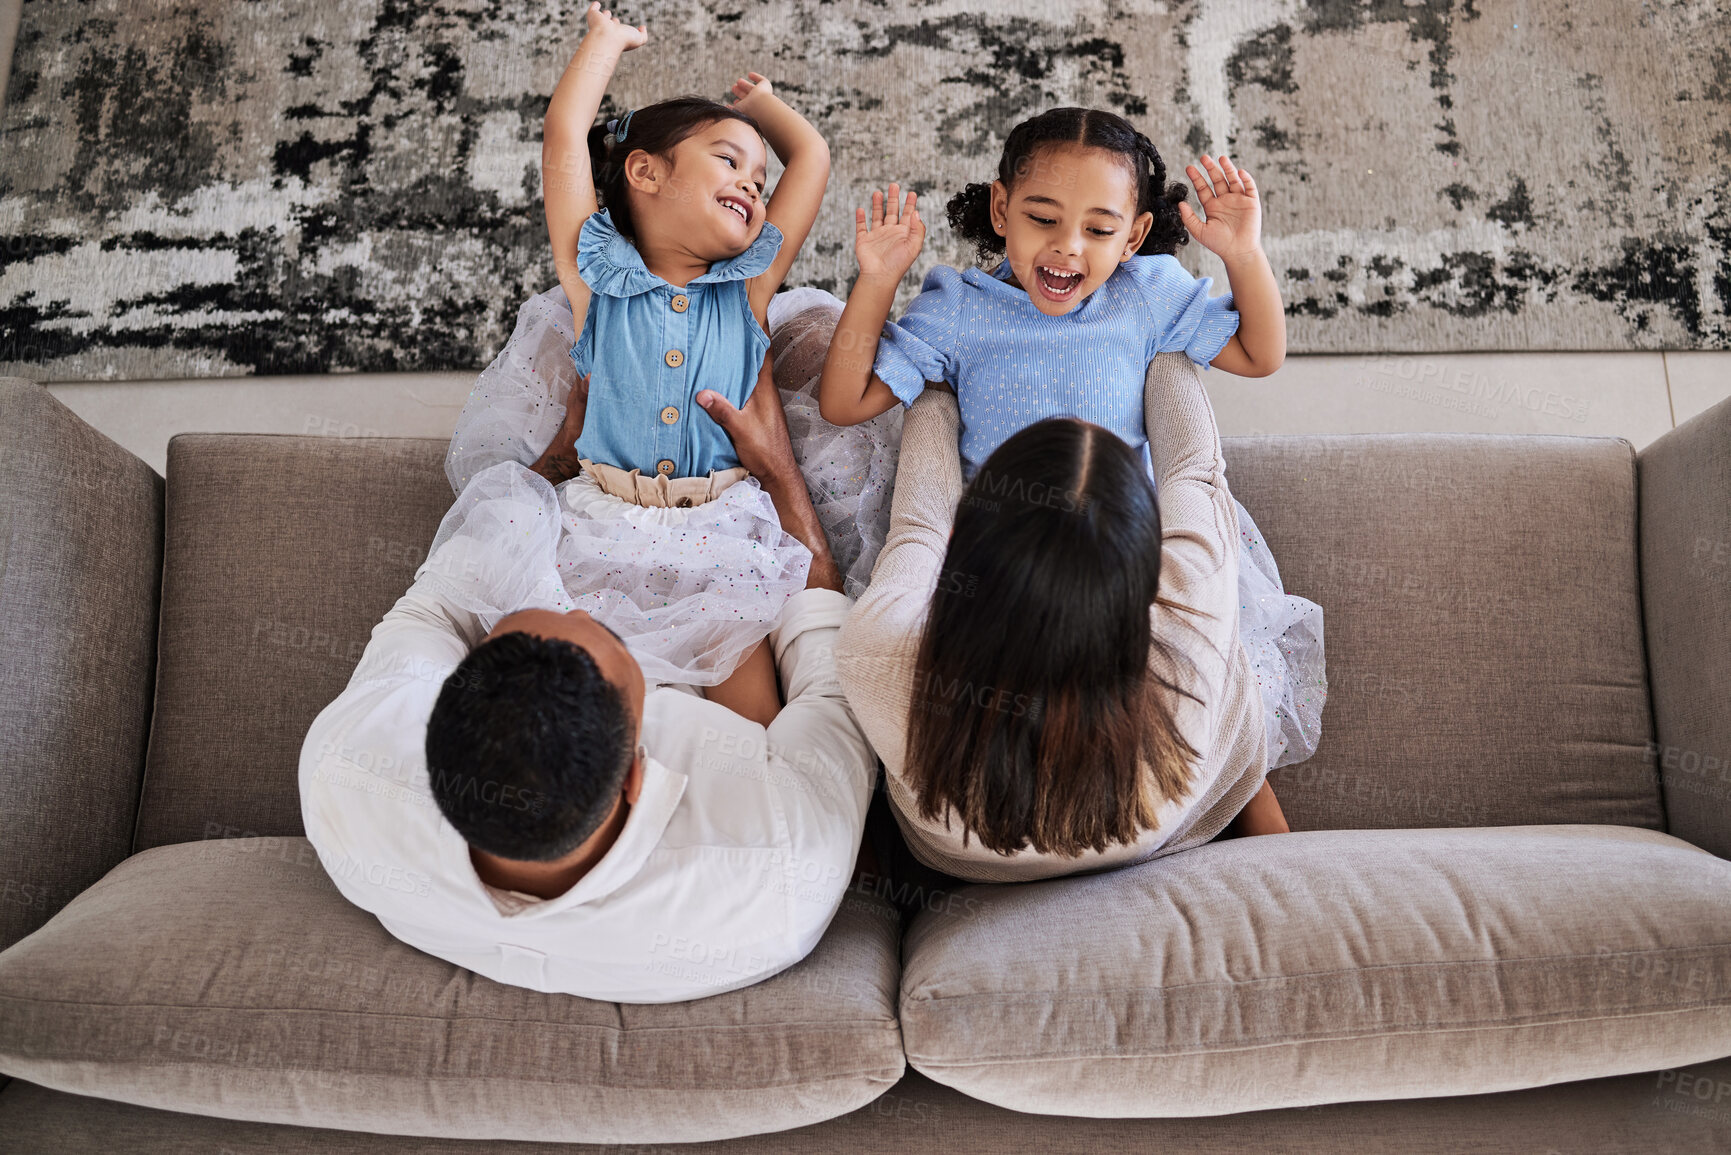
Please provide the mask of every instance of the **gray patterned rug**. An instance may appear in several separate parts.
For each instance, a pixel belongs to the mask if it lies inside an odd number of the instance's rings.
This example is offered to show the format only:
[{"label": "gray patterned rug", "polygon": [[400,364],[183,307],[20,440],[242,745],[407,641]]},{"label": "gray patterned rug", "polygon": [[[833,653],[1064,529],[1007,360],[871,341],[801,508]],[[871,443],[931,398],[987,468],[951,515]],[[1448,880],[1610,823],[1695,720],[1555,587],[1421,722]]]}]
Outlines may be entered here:
[{"label": "gray patterned rug", "polygon": [[[1018,119],[1057,103],[1108,106],[1140,123],[1177,172],[1201,150],[1229,151],[1258,177],[1266,200],[1264,242],[1283,284],[1293,352],[1731,348],[1731,10],[1717,0],[1232,0],[996,0],[985,4],[794,0],[649,0],[621,12],[650,26],[652,46],[626,57],[612,99],[631,106],[689,90],[719,96],[747,68],[767,73],[831,140],[835,174],[822,218],[791,279],[844,292],[852,274],[851,213],[875,181],[909,180],[933,202],[992,172],[1004,133]],[[479,368],[505,340],[519,301],[553,283],[538,193],[540,115],[580,29],[582,5],[512,0],[391,0],[123,3],[118,0],[27,0],[0,135],[0,371],[48,380]],[[925,264],[969,260],[934,214]],[[1193,244],[1180,258],[1195,272],[1220,272]]]}]

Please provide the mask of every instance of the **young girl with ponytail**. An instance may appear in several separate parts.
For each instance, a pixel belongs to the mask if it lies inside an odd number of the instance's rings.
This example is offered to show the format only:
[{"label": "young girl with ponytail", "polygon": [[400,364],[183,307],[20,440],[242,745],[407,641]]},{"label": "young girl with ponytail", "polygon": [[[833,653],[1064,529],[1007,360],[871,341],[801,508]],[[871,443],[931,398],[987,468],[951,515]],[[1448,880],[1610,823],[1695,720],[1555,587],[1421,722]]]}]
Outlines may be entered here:
[{"label": "young girl with ponytail", "polygon": [[[543,127],[543,185],[547,225],[560,286],[525,303],[510,343],[479,379],[459,422],[446,463],[459,508],[436,540],[428,563],[452,599],[491,624],[501,615],[527,607],[586,611],[626,642],[649,682],[694,686],[748,718],[766,723],[780,703],[767,637],[787,600],[804,587],[812,556],[781,524],[769,495],[741,465],[716,413],[780,403],[770,373],[769,305],[818,214],[830,167],[823,138],[755,72],[733,84],[733,105],[693,96],[662,101],[597,121],[608,83],[622,55],[645,44],[648,34],[590,3],[585,37],[552,96]],[[769,147],[785,162],[772,200],[765,190]]]},{"label": "young girl with ponytail", "polygon": [[[1074,417],[1109,431],[1146,458],[1145,377],[1156,353],[1183,351],[1192,361],[1249,377],[1278,370],[1285,356],[1284,311],[1273,272],[1260,246],[1260,201],[1254,180],[1224,155],[1187,168],[1206,217],[1190,208],[1184,184],[1167,184],[1166,166],[1150,141],[1123,118],[1099,109],[1057,108],[1017,124],[1007,137],[995,181],[966,186],[948,204],[949,224],[987,259],[1003,258],[989,269],[934,267],[900,322],[888,322],[895,291],[922,248],[925,230],[912,192],[903,204],[897,184],[873,194],[871,211],[856,210],[856,254],[861,270],[835,333],[820,386],[821,415],[837,425],[854,424],[916,399],[931,382],[953,389],[959,409],[962,476],[970,479],[1010,437],[1049,417]],[[1324,689],[1320,606],[1284,593],[1278,572],[1248,513],[1238,504],[1240,630],[1264,702],[1270,767],[1302,761],[1316,750]],[[1193,278],[1172,254],[1192,236],[1223,259],[1232,292],[1211,298],[1211,278]],[[1240,825],[1247,834],[1286,829],[1278,806],[1265,783]]]}]

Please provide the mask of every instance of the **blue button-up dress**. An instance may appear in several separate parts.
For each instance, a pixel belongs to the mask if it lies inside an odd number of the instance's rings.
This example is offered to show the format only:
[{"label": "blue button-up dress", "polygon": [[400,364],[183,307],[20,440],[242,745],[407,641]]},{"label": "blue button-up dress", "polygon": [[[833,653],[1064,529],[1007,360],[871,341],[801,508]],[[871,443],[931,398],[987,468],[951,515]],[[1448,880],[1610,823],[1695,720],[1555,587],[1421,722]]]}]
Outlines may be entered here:
[{"label": "blue button-up dress", "polygon": [[1211,298],[1212,278],[1192,276],[1172,255],[1133,256],[1069,313],[1054,318],[1039,311],[1024,288],[1010,284],[1007,261],[991,271],[934,266],[901,321],[885,325],[873,369],[899,399],[910,405],[929,381],[947,381],[956,392],[962,423],[961,446],[965,475],[971,477],[997,447],[1018,431],[1046,417],[1071,416],[1103,426],[1135,448],[1145,448],[1144,383],[1148,365],[1159,352],[1183,351],[1204,368],[1226,345],[1240,323],[1231,294]]},{"label": "blue button-up dress", "polygon": [[654,476],[664,461],[672,466],[658,471],[668,477],[694,477],[740,465],[729,437],[693,400],[699,391],[711,388],[741,408],[754,388],[771,340],[750,309],[747,281],[769,269],[782,243],[782,233],[766,220],[759,236],[741,255],[713,264],[708,271],[679,288],[648,270],[635,246],[615,228],[607,210],[592,214],[580,229],[577,268],[592,294],[579,339],[569,352],[579,375],[590,375],[589,400],[577,451],[583,458]]}]

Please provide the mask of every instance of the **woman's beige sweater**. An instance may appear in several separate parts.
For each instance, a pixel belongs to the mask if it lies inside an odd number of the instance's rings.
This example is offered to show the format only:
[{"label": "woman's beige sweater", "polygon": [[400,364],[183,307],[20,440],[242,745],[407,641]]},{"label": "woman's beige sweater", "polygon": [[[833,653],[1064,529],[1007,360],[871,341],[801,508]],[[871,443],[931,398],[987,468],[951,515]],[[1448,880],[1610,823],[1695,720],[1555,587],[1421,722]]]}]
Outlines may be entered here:
[{"label": "woman's beige sweater", "polygon": [[964,836],[961,820],[951,811],[932,822],[919,817],[916,792],[902,776],[917,651],[963,487],[959,451],[959,415],[954,395],[929,387],[906,414],[889,534],[865,592],[838,637],[836,666],[859,723],[886,765],[890,801],[909,847],[923,863],[958,877],[991,882],[1029,880],[1127,865],[1205,843],[1221,831],[1260,788],[1266,774],[1266,740],[1262,707],[1238,633],[1238,520],[1226,479],[1214,415],[1197,370],[1183,353],[1157,355],[1146,379],[1145,412],[1162,522],[1161,599],[1151,610],[1153,634],[1191,661],[1166,668],[1151,654],[1151,668],[1201,700],[1167,693],[1167,705],[1180,732],[1198,753],[1188,794],[1159,804],[1156,825],[1133,843],[1072,857],[1023,851],[1003,856]]}]

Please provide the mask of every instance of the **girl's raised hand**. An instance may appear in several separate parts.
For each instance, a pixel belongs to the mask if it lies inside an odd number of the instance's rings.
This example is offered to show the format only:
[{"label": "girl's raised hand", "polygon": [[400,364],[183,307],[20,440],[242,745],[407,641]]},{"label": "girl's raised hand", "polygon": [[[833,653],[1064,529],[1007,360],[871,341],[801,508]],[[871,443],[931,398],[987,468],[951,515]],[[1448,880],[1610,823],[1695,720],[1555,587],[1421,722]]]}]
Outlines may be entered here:
[{"label": "girl's raised hand", "polygon": [[750,106],[760,102],[761,98],[773,95],[772,82],[760,73],[749,72],[746,77],[738,79],[734,82],[730,90],[735,102],[735,106],[750,115]]},{"label": "girl's raised hand", "polygon": [[598,0],[592,0],[586,12],[587,36],[594,37],[599,36],[606,42],[617,44],[623,52],[642,46],[647,40],[646,25],[632,26],[623,23],[613,16],[610,10],[603,10]]},{"label": "girl's raised hand", "polygon": [[1201,160],[1207,171],[1206,175],[1194,164],[1186,168],[1206,217],[1205,221],[1186,201],[1179,206],[1180,219],[1189,233],[1208,249],[1224,259],[1257,251],[1260,247],[1260,199],[1253,180],[1247,171],[1236,168],[1228,156],[1223,155],[1216,159],[1204,156]]},{"label": "girl's raised hand", "polygon": [[917,194],[910,191],[903,206],[898,183],[890,183],[886,200],[885,192],[874,190],[869,218],[866,208],[856,208],[855,250],[862,277],[891,277],[898,281],[908,272],[923,246],[925,227],[916,209]]}]

